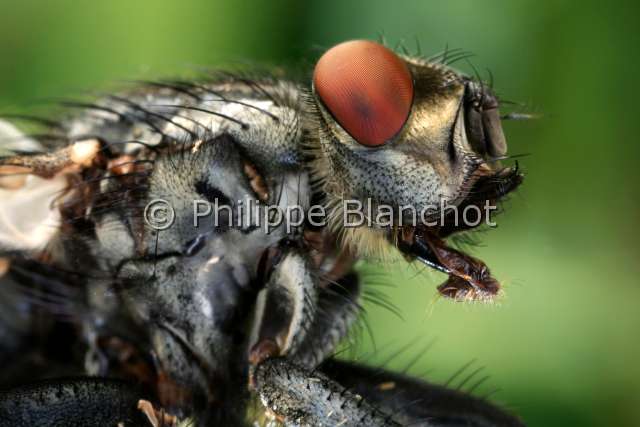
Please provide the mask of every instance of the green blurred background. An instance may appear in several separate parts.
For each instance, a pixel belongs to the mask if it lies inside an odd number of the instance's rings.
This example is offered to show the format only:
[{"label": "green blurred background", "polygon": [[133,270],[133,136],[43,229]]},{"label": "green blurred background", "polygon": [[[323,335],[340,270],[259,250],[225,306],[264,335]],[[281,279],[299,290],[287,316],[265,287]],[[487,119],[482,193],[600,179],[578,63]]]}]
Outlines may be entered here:
[{"label": "green blurred background", "polygon": [[[410,50],[418,39],[424,53],[437,53],[447,46],[473,51],[472,62],[480,71],[491,68],[497,91],[505,98],[526,103],[528,111],[545,113],[543,120],[505,123],[511,153],[533,153],[520,161],[528,175],[524,186],[508,205],[507,214],[499,218],[500,227],[483,236],[483,246],[474,250],[504,282],[507,294],[498,306],[462,305],[440,300],[434,302],[435,286],[445,279],[399,263],[390,268],[372,265],[365,268],[372,273],[390,275],[389,297],[401,310],[404,320],[374,306],[368,307],[377,350],[365,339],[359,352],[369,363],[381,363],[397,352],[388,365],[401,370],[433,340],[435,344],[408,372],[442,382],[467,362],[476,360],[466,373],[484,365],[485,370],[467,383],[467,387],[487,374],[491,377],[476,390],[479,395],[500,388],[492,397],[520,414],[532,426],[640,426],[640,345],[638,338],[640,293],[637,226],[640,220],[637,123],[638,42],[638,6],[622,3],[547,1],[339,1],[295,2],[112,0],[100,2],[0,0],[0,112],[29,109],[29,99],[75,95],[86,89],[107,88],[124,79],[181,75],[201,66],[249,62],[286,65],[311,64],[321,49],[349,38],[376,38],[383,32],[391,45],[404,38]],[[467,63],[459,62],[460,69],[470,71]]]}]

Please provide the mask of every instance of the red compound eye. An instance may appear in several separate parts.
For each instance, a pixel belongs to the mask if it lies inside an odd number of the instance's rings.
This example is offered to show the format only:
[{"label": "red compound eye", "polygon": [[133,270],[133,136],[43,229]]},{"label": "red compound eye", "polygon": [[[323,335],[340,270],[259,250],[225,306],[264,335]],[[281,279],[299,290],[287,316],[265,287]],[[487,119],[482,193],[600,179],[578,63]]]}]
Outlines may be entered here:
[{"label": "red compound eye", "polygon": [[356,40],[342,43],[328,50],[319,60],[314,71],[313,81],[315,90],[321,101],[341,126],[360,144],[371,147],[380,146],[398,133],[404,124],[410,112],[413,96],[413,85],[411,75],[405,63],[394,52],[379,44],[364,40]]}]

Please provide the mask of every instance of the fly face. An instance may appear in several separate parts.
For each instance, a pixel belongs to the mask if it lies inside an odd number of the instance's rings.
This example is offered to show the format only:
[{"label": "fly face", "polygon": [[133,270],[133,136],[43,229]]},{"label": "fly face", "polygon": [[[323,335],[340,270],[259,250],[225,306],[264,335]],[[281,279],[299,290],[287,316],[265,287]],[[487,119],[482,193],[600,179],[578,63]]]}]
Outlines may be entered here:
[{"label": "fly face", "polygon": [[[490,299],[498,292],[499,286],[483,263],[446,246],[442,239],[458,231],[474,227],[459,223],[458,216],[446,215],[437,225],[426,225],[424,220],[440,216],[446,206],[462,209],[470,206],[480,208],[487,203],[492,204],[519,185],[523,177],[514,169],[501,167],[499,162],[506,154],[506,141],[501,127],[497,98],[487,87],[440,64],[395,54],[382,46],[369,41],[352,41],[333,47],[318,62],[314,75],[314,96],[319,114],[318,144],[322,153],[315,172],[323,177],[324,189],[329,197],[353,199],[374,205],[373,216],[379,214],[383,205],[397,210],[407,208],[419,213],[424,222],[406,225],[406,217],[396,218],[392,227],[369,228],[363,227],[343,231],[347,241],[362,250],[362,246],[380,247],[376,240],[393,240],[405,254],[451,275],[449,281],[439,289],[445,295],[461,299]],[[477,225],[486,217],[481,213],[469,223]]]}]

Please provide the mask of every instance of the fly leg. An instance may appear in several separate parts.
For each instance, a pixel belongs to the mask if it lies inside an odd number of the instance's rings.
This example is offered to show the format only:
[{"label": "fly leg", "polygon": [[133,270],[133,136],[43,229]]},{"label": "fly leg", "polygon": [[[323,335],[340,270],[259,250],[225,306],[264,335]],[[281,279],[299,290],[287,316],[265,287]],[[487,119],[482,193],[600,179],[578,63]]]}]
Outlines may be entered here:
[{"label": "fly leg", "polygon": [[301,253],[294,250],[285,254],[275,268],[266,287],[266,294],[259,299],[258,308],[259,328],[253,349],[250,356],[254,365],[266,357],[285,356],[303,367],[313,369],[334,352],[338,345],[346,335],[360,312],[361,308],[358,302],[360,291],[359,279],[357,273],[348,273],[336,281],[322,281],[311,264]]},{"label": "fly leg", "polygon": [[376,368],[368,367],[345,361],[329,360],[319,370],[360,395],[386,412],[394,414],[397,420],[404,424],[414,426],[447,426],[486,427],[493,426],[520,427],[524,425],[521,420],[480,398],[472,396],[460,390],[449,389],[441,385],[432,384],[418,379]]},{"label": "fly leg", "polygon": [[309,262],[304,255],[295,249],[288,249],[275,256],[278,260],[271,273],[263,294],[259,296],[256,310],[257,328],[254,332],[256,343],[251,352],[250,357],[251,362],[255,364],[267,357],[289,354],[297,351],[304,341],[316,315],[318,291]]},{"label": "fly leg", "polygon": [[293,360],[298,364],[309,369],[315,368],[334,353],[338,345],[347,335],[351,327],[362,310],[359,304],[360,286],[358,273],[352,272],[335,282],[330,283],[325,287],[319,290],[317,314],[301,346],[289,356]]},{"label": "fly leg", "polygon": [[432,384],[403,375],[342,361],[331,360],[316,370],[309,370],[286,358],[271,358],[263,361],[255,369],[253,376],[254,385],[263,403],[275,418],[287,425],[306,426],[393,426],[452,427],[523,427],[522,421],[486,401],[463,392]]},{"label": "fly leg", "polygon": [[24,386],[0,393],[0,427],[65,426],[89,427],[96,426],[112,426],[121,425],[139,427],[150,425],[137,406],[141,396],[134,387],[121,381],[93,378],[80,378],[65,380],[52,380],[28,386]]},{"label": "fly leg", "polygon": [[258,364],[254,373],[254,384],[262,402],[274,416],[286,425],[305,426],[368,426],[375,427],[400,425],[387,414],[379,410],[359,395],[349,390],[320,372],[306,369],[285,358],[269,358]]},{"label": "fly leg", "polygon": [[51,153],[39,154],[26,154],[0,158],[0,174],[25,173],[32,174],[44,178],[51,178],[67,168],[90,167],[99,154],[100,148],[100,143],[94,139],[89,140],[80,141]]}]

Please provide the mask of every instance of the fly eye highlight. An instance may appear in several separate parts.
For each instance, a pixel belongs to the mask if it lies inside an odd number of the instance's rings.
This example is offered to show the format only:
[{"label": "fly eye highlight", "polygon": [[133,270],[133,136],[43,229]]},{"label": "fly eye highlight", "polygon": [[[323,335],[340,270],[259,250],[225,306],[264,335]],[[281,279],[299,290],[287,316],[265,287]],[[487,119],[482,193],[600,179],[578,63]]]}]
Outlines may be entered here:
[{"label": "fly eye highlight", "polygon": [[316,95],[338,123],[360,144],[370,147],[380,146],[396,135],[402,128],[410,113],[414,92],[412,76],[404,61],[389,49],[377,43],[364,40],[355,40],[342,43],[328,50],[319,60],[314,70],[313,83]]}]

